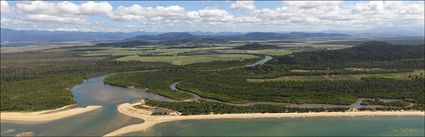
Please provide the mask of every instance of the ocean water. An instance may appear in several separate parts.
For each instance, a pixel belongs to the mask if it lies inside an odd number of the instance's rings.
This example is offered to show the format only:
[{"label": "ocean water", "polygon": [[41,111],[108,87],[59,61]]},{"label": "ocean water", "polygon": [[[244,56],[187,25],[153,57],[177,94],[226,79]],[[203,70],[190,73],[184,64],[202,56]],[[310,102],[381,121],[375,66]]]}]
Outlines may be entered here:
[{"label": "ocean water", "polygon": [[292,118],[270,119],[246,119],[224,120],[201,120],[179,121],[159,124],[148,130],[126,134],[128,136],[210,136],[424,136],[424,117],[418,116],[405,116],[401,117],[395,116],[364,116],[360,117],[327,117],[305,118]]}]

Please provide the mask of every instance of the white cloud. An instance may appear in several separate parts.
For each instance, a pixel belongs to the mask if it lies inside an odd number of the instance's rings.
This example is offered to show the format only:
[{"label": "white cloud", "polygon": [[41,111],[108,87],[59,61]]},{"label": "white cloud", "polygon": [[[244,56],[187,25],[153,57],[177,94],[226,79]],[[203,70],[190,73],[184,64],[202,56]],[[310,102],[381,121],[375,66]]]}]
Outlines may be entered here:
[{"label": "white cloud", "polygon": [[233,18],[233,16],[231,14],[224,10],[216,8],[203,8],[205,9],[198,10],[199,15],[203,20],[211,22],[228,22],[232,20]]},{"label": "white cloud", "polygon": [[[238,1],[229,3],[230,8],[235,10],[226,10],[214,7],[201,7],[197,9],[188,10],[179,5],[165,6],[147,6],[135,4],[130,6],[113,6],[107,2],[90,1],[81,3],[67,2],[34,1],[30,2],[17,2],[16,7],[12,7],[5,1],[1,1],[1,12],[5,13],[13,10],[13,16],[6,19],[2,19],[2,25],[6,23],[13,26],[13,22],[22,24],[31,22],[40,26],[50,26],[41,24],[47,22],[59,24],[69,23],[67,26],[80,26],[75,28],[81,29],[89,24],[98,26],[96,30],[103,26],[110,27],[110,23],[115,24],[121,24],[114,27],[114,30],[126,25],[148,27],[153,30],[158,29],[166,30],[177,28],[169,26],[187,26],[181,28],[196,28],[201,29],[210,27],[211,24],[224,28],[232,27],[239,28],[242,24],[248,28],[251,26],[257,26],[257,29],[262,29],[267,27],[274,28],[319,28],[323,29],[336,27],[345,28],[349,28],[353,26],[367,26],[371,27],[385,25],[424,25],[424,2],[382,1],[358,2],[347,4],[341,1],[284,1],[282,5],[275,8],[260,8],[256,7],[254,1]],[[104,17],[101,22],[93,23],[92,17]],[[250,12],[237,12],[236,10],[242,10]]]},{"label": "white cloud", "polygon": [[81,3],[80,5],[70,2],[65,1],[63,2],[56,2],[34,1],[29,2],[18,2],[16,5],[17,10],[25,17],[25,19],[36,21],[36,20],[43,21],[54,21],[61,22],[78,23],[85,22],[85,16],[111,16],[113,13],[113,7],[107,2],[96,2],[90,1]]},{"label": "white cloud", "polygon": [[255,6],[254,1],[237,1],[233,3],[229,6],[233,9],[244,10],[254,10],[255,8]]},{"label": "white cloud", "polygon": [[112,14],[112,12],[113,8],[109,2],[99,2],[87,1],[89,2],[85,2],[80,5],[80,12],[85,15],[100,15],[107,16]]},{"label": "white cloud", "polygon": [[186,10],[182,7],[177,5],[164,7],[163,6],[151,7],[145,7],[136,4],[129,7],[120,6],[115,10],[114,11],[114,15],[111,16],[112,19],[125,20],[142,20],[144,19],[158,22],[159,21],[176,20],[180,20],[185,19],[186,15]]},{"label": "white cloud", "polygon": [[3,13],[8,13],[12,11],[12,9],[9,5],[7,1],[5,1],[1,0],[1,4],[0,2],[1,6],[0,9],[2,10],[0,11],[3,15]]},{"label": "white cloud", "polygon": [[39,21],[56,22],[62,22],[67,23],[71,22],[76,23],[82,23],[86,22],[86,21],[80,18],[68,17],[60,17],[54,16],[43,14],[30,14],[32,15],[27,15],[26,18],[28,20]]}]

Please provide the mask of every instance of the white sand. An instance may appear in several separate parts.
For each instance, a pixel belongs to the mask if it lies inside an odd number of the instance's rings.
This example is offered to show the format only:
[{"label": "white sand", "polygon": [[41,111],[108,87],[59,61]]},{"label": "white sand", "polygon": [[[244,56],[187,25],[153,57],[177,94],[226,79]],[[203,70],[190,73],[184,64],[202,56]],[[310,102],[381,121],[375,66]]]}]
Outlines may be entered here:
[{"label": "white sand", "polygon": [[117,136],[133,132],[145,130],[150,128],[157,124],[166,122],[184,120],[191,120],[214,119],[246,119],[269,118],[284,118],[307,117],[328,117],[351,116],[425,116],[425,113],[420,111],[369,111],[347,112],[323,112],[301,113],[257,113],[235,114],[223,114],[201,115],[177,116],[155,116],[144,114],[137,113],[137,110],[133,106],[139,104],[137,103],[133,104],[125,103],[118,106],[118,110],[119,112],[128,116],[133,117],[139,118],[144,120],[144,122],[140,124],[136,124],[124,127],[117,130],[109,133],[104,136]]},{"label": "white sand", "polygon": [[64,107],[52,110],[48,110],[35,112],[1,112],[1,122],[20,123],[43,123],[68,117],[84,113],[95,110],[99,109],[103,106],[88,106],[84,108],[79,107],[73,108],[69,108],[75,106],[73,105],[69,105]]}]

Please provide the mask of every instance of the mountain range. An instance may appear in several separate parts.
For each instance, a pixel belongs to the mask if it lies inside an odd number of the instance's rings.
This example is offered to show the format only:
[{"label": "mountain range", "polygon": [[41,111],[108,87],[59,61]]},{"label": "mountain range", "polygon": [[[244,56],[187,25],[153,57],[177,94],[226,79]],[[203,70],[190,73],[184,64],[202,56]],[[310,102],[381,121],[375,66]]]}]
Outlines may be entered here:
[{"label": "mountain range", "polygon": [[199,31],[193,32],[171,32],[167,33],[155,32],[145,32],[141,31],[135,32],[88,32],[66,31],[51,31],[29,30],[17,30],[6,28],[1,28],[1,43],[19,43],[42,42],[55,42],[78,41],[106,41],[110,40],[114,41],[129,40],[160,41],[166,41],[166,43],[180,43],[191,42],[195,43],[200,42],[218,42],[236,40],[286,40],[309,39],[339,39],[361,37],[371,37],[375,36],[379,37],[386,36],[396,37],[397,36],[418,36],[424,30],[414,30],[410,28],[398,29],[381,27],[373,29],[360,31],[339,31],[329,30],[321,32],[251,32],[247,33],[237,32],[203,32]]},{"label": "mountain range", "polygon": [[1,42],[3,43],[48,42],[82,41],[94,41],[117,40],[136,40],[157,41],[178,42],[186,42],[190,41],[201,42],[211,42],[233,40],[274,40],[297,39],[326,38],[334,38],[349,37],[350,35],[343,34],[339,33],[313,33],[295,32],[285,33],[263,32],[240,33],[234,32],[219,32],[215,33],[211,32],[171,32],[167,33],[151,32],[130,32],[126,33],[122,32],[82,32],[60,31],[50,31],[28,30],[16,30],[5,28],[1,28]]}]

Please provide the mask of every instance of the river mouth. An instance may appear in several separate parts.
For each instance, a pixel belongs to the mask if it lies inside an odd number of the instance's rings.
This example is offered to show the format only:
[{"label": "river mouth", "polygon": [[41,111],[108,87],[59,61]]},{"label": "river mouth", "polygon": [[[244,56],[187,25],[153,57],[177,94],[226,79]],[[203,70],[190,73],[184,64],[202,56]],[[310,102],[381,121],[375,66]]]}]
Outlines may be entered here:
[{"label": "river mouth", "polygon": [[93,111],[63,119],[41,124],[17,124],[2,122],[1,125],[1,136],[14,136],[22,132],[31,132],[35,135],[40,136],[61,136],[65,135],[76,136],[100,136],[125,126],[142,123],[144,121],[139,119],[130,117],[119,113],[116,109],[119,104],[138,101],[138,99],[143,98],[160,101],[172,101],[172,100],[162,96],[146,92],[144,90],[135,88],[126,88],[111,86],[103,83],[104,78],[109,75],[105,75],[88,79],[71,89],[75,100],[77,102],[77,106],[82,107],[93,105],[101,105],[102,109]]},{"label": "river mouth", "polygon": [[142,89],[136,88],[125,88],[113,86],[108,85],[103,83],[104,80],[107,75],[101,76],[86,80],[82,83],[72,88],[71,90],[74,96],[74,100],[76,101],[78,106],[83,106],[81,107],[92,105],[117,105],[123,103],[136,101],[141,98],[146,98],[151,100],[164,101],[172,101],[171,99],[155,94],[147,92]]},{"label": "river mouth", "polygon": [[[117,106],[122,103],[135,102],[142,98],[151,100],[162,101],[175,101],[173,100],[156,94],[150,93],[138,88],[123,88],[104,84],[104,80],[107,76],[117,74],[115,73],[88,79],[73,87],[71,90],[78,107],[84,107],[92,105],[98,105],[102,106],[102,109],[54,121],[41,124],[18,124],[3,122],[1,124],[1,136],[14,136],[23,132],[31,132],[37,136],[61,136],[65,135],[72,136],[101,136],[110,132],[129,125],[142,123],[143,120],[126,116],[117,111]],[[268,56],[252,65],[253,66],[264,63],[270,60],[272,56]],[[145,70],[136,72],[144,72],[148,73],[152,71],[158,71],[156,70]],[[126,71],[121,73],[127,73]]]}]

